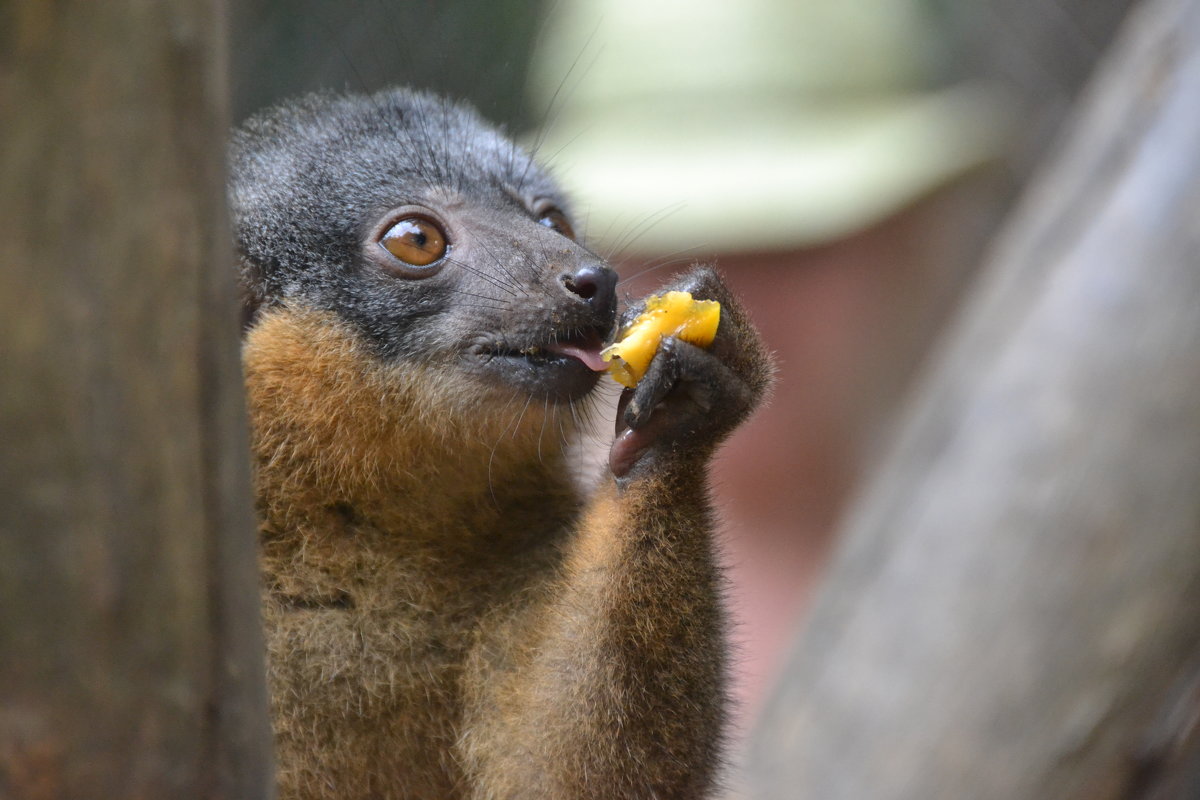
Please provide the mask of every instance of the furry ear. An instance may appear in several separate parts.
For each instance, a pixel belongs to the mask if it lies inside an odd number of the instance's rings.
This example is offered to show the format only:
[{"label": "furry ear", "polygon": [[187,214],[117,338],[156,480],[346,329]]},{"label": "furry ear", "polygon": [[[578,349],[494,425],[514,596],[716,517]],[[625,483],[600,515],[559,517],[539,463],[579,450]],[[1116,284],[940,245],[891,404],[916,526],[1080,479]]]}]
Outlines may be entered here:
[{"label": "furry ear", "polygon": [[241,295],[241,332],[243,337],[253,325],[257,318],[262,302],[260,298],[243,289]]},{"label": "furry ear", "polygon": [[244,256],[241,260],[239,279],[240,311],[241,333],[243,337],[255,324],[264,301],[264,294],[256,278],[257,269]]}]

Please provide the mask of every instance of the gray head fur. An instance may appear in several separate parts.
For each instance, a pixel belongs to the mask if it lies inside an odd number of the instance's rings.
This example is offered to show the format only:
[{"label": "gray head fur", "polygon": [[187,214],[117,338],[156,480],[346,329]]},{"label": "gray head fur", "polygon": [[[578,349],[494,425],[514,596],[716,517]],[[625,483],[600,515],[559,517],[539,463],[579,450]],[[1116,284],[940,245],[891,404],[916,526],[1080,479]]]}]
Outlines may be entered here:
[{"label": "gray head fur", "polygon": [[[582,301],[570,278],[584,270],[610,272],[590,251],[545,223],[544,208],[553,207],[571,217],[562,191],[530,157],[470,108],[404,89],[365,95],[314,94],[260,113],[235,132],[232,140],[230,195],[244,293],[251,311],[278,305],[309,307],[333,313],[352,325],[381,357],[453,364],[483,375],[500,372],[479,366],[498,354],[515,355],[561,339],[595,339],[613,326],[616,297]],[[430,276],[399,276],[388,267],[377,237],[394,216],[414,208],[443,225],[450,250]],[[525,377],[515,382],[554,394],[543,378]]]}]

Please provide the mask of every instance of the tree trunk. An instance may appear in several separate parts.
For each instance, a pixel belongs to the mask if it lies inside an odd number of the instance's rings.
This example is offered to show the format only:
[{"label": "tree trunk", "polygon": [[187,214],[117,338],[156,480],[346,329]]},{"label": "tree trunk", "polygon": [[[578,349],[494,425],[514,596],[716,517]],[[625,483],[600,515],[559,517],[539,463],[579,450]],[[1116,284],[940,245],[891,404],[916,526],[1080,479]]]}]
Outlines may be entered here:
[{"label": "tree trunk", "polygon": [[220,1],[15,0],[0,7],[0,220],[0,375],[0,767],[0,796],[7,798],[263,798],[269,795],[269,738],[261,657],[252,516],[237,351],[236,297],[223,197],[227,105]]},{"label": "tree trunk", "polygon": [[750,774],[756,797],[852,800],[1194,798],[1200,790],[1200,446],[1200,1],[1154,0],[1135,13],[1088,93],[1062,153],[1026,198],[912,404],[895,445],[857,505],[808,625],[756,736]]}]

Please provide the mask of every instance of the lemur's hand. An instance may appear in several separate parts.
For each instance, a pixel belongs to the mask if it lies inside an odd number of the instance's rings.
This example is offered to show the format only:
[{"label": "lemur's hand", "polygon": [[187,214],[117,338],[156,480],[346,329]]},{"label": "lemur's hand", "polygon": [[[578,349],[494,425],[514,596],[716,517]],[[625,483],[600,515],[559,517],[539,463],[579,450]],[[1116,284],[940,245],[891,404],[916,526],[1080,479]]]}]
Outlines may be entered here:
[{"label": "lemur's hand", "polygon": [[[771,382],[774,370],[772,360],[741,306],[711,266],[697,266],[659,291],[689,291],[696,300],[717,300],[721,305],[721,316],[716,336],[709,348],[701,348],[670,336],[664,339],[642,380],[633,388],[623,391],[618,408],[616,438],[610,451],[610,469],[618,479],[630,478],[672,461],[702,459],[760,403]],[[644,310],[644,303],[637,303],[626,311],[623,318],[626,324]]]}]

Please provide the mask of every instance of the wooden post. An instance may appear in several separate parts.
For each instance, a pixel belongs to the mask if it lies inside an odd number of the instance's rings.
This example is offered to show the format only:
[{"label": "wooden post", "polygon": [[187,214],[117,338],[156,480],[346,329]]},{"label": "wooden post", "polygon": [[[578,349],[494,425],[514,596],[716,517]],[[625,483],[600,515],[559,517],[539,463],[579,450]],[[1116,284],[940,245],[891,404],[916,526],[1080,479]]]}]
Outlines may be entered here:
[{"label": "wooden post", "polygon": [[756,736],[750,772],[755,797],[824,800],[1007,800],[1192,798],[1200,795],[1200,238],[1200,1],[1154,0],[1139,7],[1090,89],[1064,149],[1027,196],[912,404],[893,449],[858,504],[811,618]]},{"label": "wooden post", "polygon": [[269,742],[259,626],[253,531],[237,350],[237,307],[224,205],[224,146],[227,123],[223,9],[219,0],[133,0],[125,2],[14,0],[0,8],[0,346],[0,796],[7,798],[266,798],[270,792]]}]

